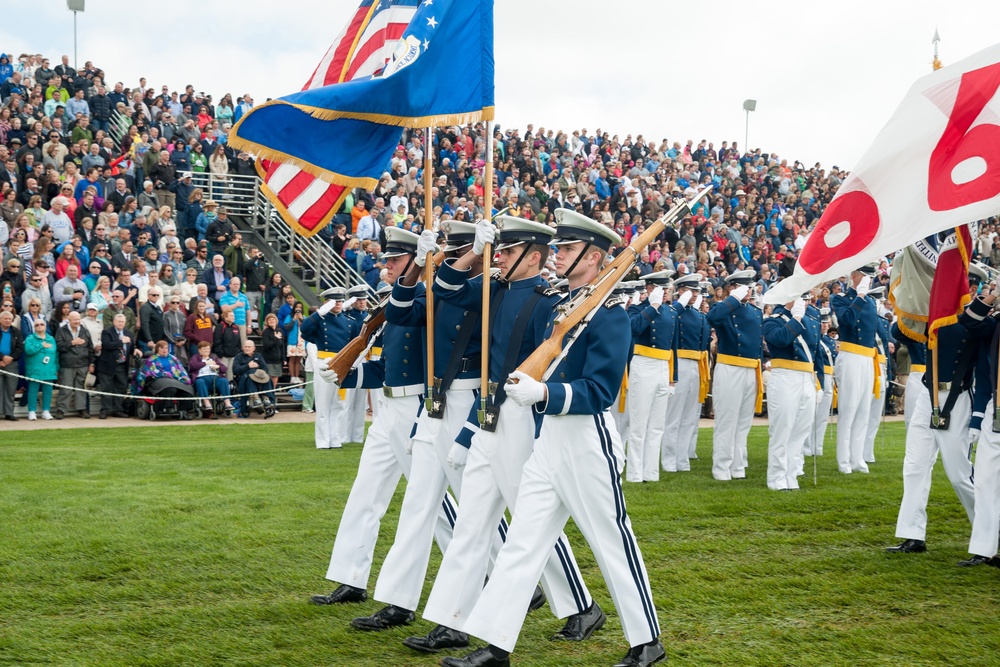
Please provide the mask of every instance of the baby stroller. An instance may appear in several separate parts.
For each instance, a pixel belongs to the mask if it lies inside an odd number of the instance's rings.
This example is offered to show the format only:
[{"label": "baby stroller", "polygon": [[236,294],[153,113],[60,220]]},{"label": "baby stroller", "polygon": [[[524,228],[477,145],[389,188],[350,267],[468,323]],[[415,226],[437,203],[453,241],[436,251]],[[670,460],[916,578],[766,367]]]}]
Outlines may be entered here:
[{"label": "baby stroller", "polygon": [[147,419],[153,421],[162,416],[178,417],[183,420],[197,419],[201,417],[201,410],[196,400],[151,400],[152,398],[159,399],[194,398],[194,388],[175,379],[163,377],[151,379],[145,383],[137,399],[136,410],[136,418],[143,420]]}]

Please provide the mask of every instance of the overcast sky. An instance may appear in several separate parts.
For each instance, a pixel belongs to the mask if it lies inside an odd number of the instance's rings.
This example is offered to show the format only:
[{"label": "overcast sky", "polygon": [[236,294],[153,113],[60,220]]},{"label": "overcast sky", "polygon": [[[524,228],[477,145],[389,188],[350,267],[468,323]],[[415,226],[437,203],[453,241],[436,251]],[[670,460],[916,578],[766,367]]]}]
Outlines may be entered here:
[{"label": "overcast sky", "polygon": [[[1000,5],[996,0],[883,0],[755,4],[726,0],[709,3],[655,0],[581,1],[500,0],[495,7],[496,119],[503,127],[533,125],[569,131],[583,127],[658,140],[744,141],[746,115],[741,106],[746,98],[757,99],[757,110],[749,115],[749,144],[803,162],[850,167],[857,161],[914,81],[930,71],[934,28],[941,34],[940,57],[946,66],[997,42]],[[135,87],[141,75],[158,90],[163,83],[180,90],[187,82],[219,99],[224,92],[251,93],[256,102],[298,91],[357,6],[356,0],[174,0],[166,4],[88,0],[86,12],[79,15],[79,61],[91,60],[112,79]],[[62,0],[5,2],[0,14],[0,50],[44,52],[56,64],[61,54],[73,54],[73,15]]]}]

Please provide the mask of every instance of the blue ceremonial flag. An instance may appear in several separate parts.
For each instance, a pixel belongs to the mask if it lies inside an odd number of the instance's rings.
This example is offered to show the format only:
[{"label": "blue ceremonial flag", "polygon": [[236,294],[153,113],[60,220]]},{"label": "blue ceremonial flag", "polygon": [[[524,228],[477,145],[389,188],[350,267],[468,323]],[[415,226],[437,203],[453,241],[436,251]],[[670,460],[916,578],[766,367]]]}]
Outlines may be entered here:
[{"label": "blue ceremonial flag", "polygon": [[399,140],[400,127],[421,127],[469,123],[493,118],[494,90],[493,30],[493,0],[423,0],[384,67],[374,75],[294,93],[252,109],[234,127],[229,140],[230,145],[266,159],[290,163],[329,182],[350,187],[374,187]]}]

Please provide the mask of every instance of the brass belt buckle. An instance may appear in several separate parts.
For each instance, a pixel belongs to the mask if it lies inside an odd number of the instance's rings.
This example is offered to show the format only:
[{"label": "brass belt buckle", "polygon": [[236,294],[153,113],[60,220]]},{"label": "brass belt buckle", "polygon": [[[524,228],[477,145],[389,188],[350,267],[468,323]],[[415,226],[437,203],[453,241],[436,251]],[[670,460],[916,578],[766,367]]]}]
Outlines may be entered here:
[{"label": "brass belt buckle", "polygon": [[384,385],[383,388],[383,392],[385,397],[391,398],[393,397],[392,390],[389,386]]}]

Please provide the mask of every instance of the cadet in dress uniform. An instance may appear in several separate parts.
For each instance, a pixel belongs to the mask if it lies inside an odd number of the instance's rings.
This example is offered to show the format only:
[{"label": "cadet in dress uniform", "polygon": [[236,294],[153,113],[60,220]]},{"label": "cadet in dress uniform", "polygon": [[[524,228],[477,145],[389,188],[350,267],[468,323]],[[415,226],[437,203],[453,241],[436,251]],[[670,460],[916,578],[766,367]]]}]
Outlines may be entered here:
[{"label": "cadet in dress uniform", "polygon": [[[312,601],[320,605],[367,600],[366,590],[381,519],[386,511],[401,477],[410,473],[409,441],[424,389],[424,328],[395,325],[387,321],[385,326],[383,354],[378,361],[368,360],[356,365],[346,378],[339,378],[334,371],[321,367],[318,373],[331,386],[361,387],[382,390],[383,398],[378,417],[369,429],[356,477],[341,518],[326,578],[342,584],[332,594],[313,596]],[[398,228],[386,228],[385,261],[390,283],[413,268],[418,235]],[[369,617],[354,619],[351,624],[358,629],[377,630],[413,621],[413,611],[390,605]],[[451,518],[455,512],[454,503],[446,497],[437,522],[436,536],[443,552],[451,538]],[[408,308],[408,303],[396,303],[398,308]]]},{"label": "cadet in dress uniform", "polygon": [[[975,496],[971,458],[973,440],[969,436],[969,428],[980,430],[983,413],[973,417],[970,393],[974,378],[977,385],[989,386],[988,364],[978,364],[978,358],[984,350],[982,334],[989,333],[989,324],[983,324],[990,308],[977,298],[970,305],[957,323],[943,327],[937,331],[938,377],[926,372],[922,375],[922,386],[906,387],[914,390],[915,398],[912,416],[906,430],[906,446],[903,467],[903,495],[894,536],[905,541],[887,550],[893,552],[922,552],[926,550],[927,504],[931,487],[932,471],[940,452],[945,471],[972,524],[974,520]],[[969,272],[970,287],[973,295],[987,275],[985,270],[972,263]],[[931,388],[935,379],[938,383],[939,416],[943,414],[947,428],[940,428],[942,419],[933,417]]]},{"label": "cadet in dress uniform", "polygon": [[[872,393],[866,435],[863,453],[863,460],[868,464],[875,463],[874,446],[877,435],[886,407],[887,396],[891,394],[892,380],[891,368],[888,362],[889,348],[889,323],[887,319],[880,315],[876,321],[877,326],[875,340],[879,370],[881,380],[877,391]],[[877,313],[882,304],[881,297],[876,297],[876,303]]]},{"label": "cadet in dress uniform", "polygon": [[[618,667],[648,666],[665,658],[646,570],[626,510],[621,483],[622,445],[610,424],[609,409],[614,401],[629,353],[629,340],[620,333],[629,327],[628,316],[612,302],[600,305],[587,326],[573,339],[572,333],[562,342],[567,355],[554,363],[545,383],[517,371],[509,376],[517,383],[507,385],[508,397],[518,405],[533,408],[538,426],[532,454],[526,462],[509,534],[489,581],[465,625],[467,631],[491,644],[463,658],[447,658],[441,662],[447,667],[506,667],[519,635],[535,583],[545,566],[550,548],[557,541],[568,518],[572,517],[591,546],[620,616],[630,650]],[[597,276],[609,247],[619,241],[616,233],[572,211],[556,210],[556,270],[569,278],[572,293]]]},{"label": "cadet in dress uniform", "polygon": [[[470,612],[482,593],[493,536],[506,507],[514,513],[522,471],[532,451],[534,424],[531,408],[508,401],[504,381],[545,339],[549,316],[561,296],[539,274],[546,261],[553,230],[548,226],[507,216],[499,216],[497,229],[486,219],[478,223],[472,254],[446,261],[440,268],[434,286],[434,297],[468,311],[482,310],[483,276],[469,278],[470,268],[484,252],[485,245],[496,241],[501,279],[491,280],[489,372],[490,393],[481,430],[473,435],[462,483],[462,500],[451,548],[446,551],[423,614],[426,620],[463,632]],[[546,563],[540,579],[553,614],[568,621],[556,638],[579,640],[587,638],[606,621],[603,612],[591,599],[565,535],[556,535],[543,557]]]},{"label": "cadet in dress uniform", "polygon": [[831,321],[829,308],[819,308],[821,343],[819,356],[823,367],[823,373],[820,381],[822,388],[822,395],[815,408],[815,418],[813,430],[803,449],[803,456],[822,456],[825,435],[830,419],[835,390],[834,370],[837,353],[836,342],[828,335]]},{"label": "cadet in dress uniform", "polygon": [[[360,332],[360,326],[342,310],[347,292],[343,288],[335,287],[324,291],[321,296],[329,299],[326,303],[302,322],[301,331],[304,340],[316,346],[317,363],[321,368]],[[347,438],[345,430],[347,407],[346,394],[341,396],[341,391],[325,382],[314,382],[315,404],[315,440],[317,449],[340,449]]]},{"label": "cadet in dress uniform", "polygon": [[[364,430],[365,426],[369,391],[365,389],[354,389],[347,392],[346,424],[344,429],[345,437],[348,442],[362,443],[364,439]],[[345,302],[345,313],[356,322],[359,331],[364,320],[367,316],[369,307],[368,300],[368,285],[354,285],[347,290],[347,302]]]},{"label": "cadet in dress uniform", "polygon": [[904,424],[908,430],[912,413],[919,394],[924,391],[923,384],[923,377],[926,371],[926,364],[927,352],[926,343],[922,343],[913,339],[899,327],[899,322],[892,324],[891,331],[892,337],[900,344],[907,348],[910,361],[910,371],[907,377],[904,393]]},{"label": "cadet in dress uniform", "polygon": [[808,317],[806,302],[801,298],[792,303],[775,306],[772,316],[763,321],[763,334],[771,356],[771,369],[767,385],[768,409],[768,454],[767,487],[773,490],[787,490],[798,489],[797,475],[802,463],[802,448],[812,433],[817,401],[817,377],[822,377],[824,369],[820,339],[820,325],[818,317]]},{"label": "cadet in dress uniform", "polygon": [[[377,362],[381,359],[385,325],[384,321],[372,338],[367,356],[368,360]],[[372,422],[378,415],[380,406],[383,399],[383,392],[378,390],[372,391],[369,390],[370,398],[370,406],[372,414]],[[390,295],[392,290],[392,285],[385,285],[376,292],[376,297],[379,304]]]},{"label": "cadet in dress uniform", "polygon": [[672,305],[678,315],[678,346],[675,364],[677,371],[677,380],[674,394],[668,403],[664,430],[661,442],[661,461],[664,472],[690,471],[690,452],[692,440],[696,443],[701,404],[707,394],[710,377],[709,359],[710,331],[706,316],[700,312],[701,300],[700,289],[701,274],[694,273],[673,279],[677,295]]},{"label": "cadet in dress uniform", "polygon": [[874,392],[881,393],[883,380],[877,357],[876,338],[879,324],[875,301],[869,295],[871,278],[875,273],[875,266],[869,265],[851,273],[852,285],[845,293],[831,296],[831,306],[838,321],[839,347],[835,368],[835,379],[838,391],[837,450],[838,469],[842,473],[869,472],[863,456]]},{"label": "cadet in dress uniform", "polygon": [[717,358],[712,386],[715,423],[713,438],[713,478],[722,481],[745,478],[747,439],[754,414],[761,411],[763,388],[761,363],[763,354],[762,311],[749,301],[755,274],[753,270],[736,271],[725,279],[729,292],[726,298],[712,306],[706,318],[715,330],[717,339]]},{"label": "cadet in dress uniform", "polygon": [[674,362],[678,345],[678,312],[670,305],[664,305],[665,293],[670,285],[671,271],[661,271],[643,276],[648,293],[647,302],[630,308],[630,319],[634,354],[630,365],[629,380],[631,398],[629,402],[630,424],[627,452],[626,479],[630,482],[658,481],[662,441],[669,399],[674,392],[677,378],[677,369]]}]

